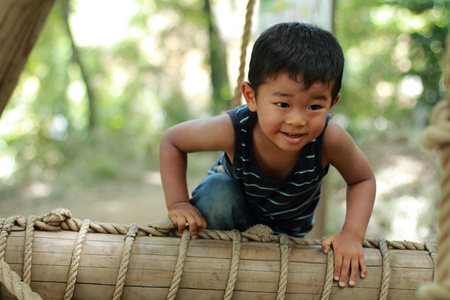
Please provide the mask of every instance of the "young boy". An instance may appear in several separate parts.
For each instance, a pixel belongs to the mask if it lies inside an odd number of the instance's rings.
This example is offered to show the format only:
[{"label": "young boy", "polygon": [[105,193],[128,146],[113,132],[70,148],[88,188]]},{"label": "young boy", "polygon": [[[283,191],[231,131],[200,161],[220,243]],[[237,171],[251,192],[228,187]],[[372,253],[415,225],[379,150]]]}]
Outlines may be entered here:
[{"label": "young boy", "polygon": [[[274,25],[261,34],[255,43],[249,67],[248,80],[240,85],[246,104],[219,116],[185,122],[169,129],[162,137],[160,149],[160,168],[169,217],[181,233],[188,225],[192,237],[196,237],[198,231],[205,228],[225,230],[237,229],[244,230],[255,224],[261,223],[269,226],[277,233],[284,233],[300,238],[312,229],[314,212],[320,197],[322,181],[331,164],[339,171],[347,184],[347,212],[342,230],[339,234],[326,237],[321,244],[326,252],[333,246],[335,253],[335,266],[334,279],[338,280],[341,287],[346,286],[349,273],[349,285],[354,287],[359,269],[363,278],[367,274],[362,244],[373,207],[375,195],[375,178],[368,161],[346,131],[330,119],[329,112],[339,99],[344,63],[342,49],[331,33],[312,25],[294,22]],[[211,169],[205,180],[200,183],[189,199],[186,181],[187,153],[201,151],[223,151],[218,161]]]}]

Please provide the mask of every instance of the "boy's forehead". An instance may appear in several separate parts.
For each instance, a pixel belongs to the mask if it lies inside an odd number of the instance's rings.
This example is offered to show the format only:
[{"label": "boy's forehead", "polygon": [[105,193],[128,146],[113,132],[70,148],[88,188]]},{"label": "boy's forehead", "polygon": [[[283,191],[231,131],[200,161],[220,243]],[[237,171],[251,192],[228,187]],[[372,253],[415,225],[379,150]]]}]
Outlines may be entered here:
[{"label": "boy's forehead", "polygon": [[281,72],[270,76],[265,80],[264,84],[270,84],[279,83],[283,81],[289,81],[302,90],[315,89],[327,89],[331,94],[335,80],[324,80],[326,79],[320,80],[320,79],[314,82],[309,82],[311,83],[306,82],[304,78],[303,73],[299,73],[294,76],[291,75],[286,72]]}]

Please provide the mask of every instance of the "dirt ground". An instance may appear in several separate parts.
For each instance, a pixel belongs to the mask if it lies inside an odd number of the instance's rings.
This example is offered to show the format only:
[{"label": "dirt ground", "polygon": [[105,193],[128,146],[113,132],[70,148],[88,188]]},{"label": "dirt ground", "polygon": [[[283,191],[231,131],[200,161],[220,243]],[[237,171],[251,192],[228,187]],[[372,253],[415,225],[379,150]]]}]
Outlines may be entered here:
[{"label": "dirt ground", "polygon": [[[12,196],[7,199],[0,199],[0,217],[6,217],[14,215],[21,215],[25,216],[34,215],[40,216],[60,207],[68,209],[72,212],[73,217],[80,219],[91,219],[92,221],[125,224],[135,223],[142,224],[167,218],[167,210],[165,204],[163,189],[160,183],[159,172],[149,172],[139,181],[118,181],[104,182],[86,190],[72,190],[60,197],[51,196],[51,187],[40,183],[35,183],[24,188],[21,194]],[[201,179],[190,179],[188,184],[191,191]]]}]

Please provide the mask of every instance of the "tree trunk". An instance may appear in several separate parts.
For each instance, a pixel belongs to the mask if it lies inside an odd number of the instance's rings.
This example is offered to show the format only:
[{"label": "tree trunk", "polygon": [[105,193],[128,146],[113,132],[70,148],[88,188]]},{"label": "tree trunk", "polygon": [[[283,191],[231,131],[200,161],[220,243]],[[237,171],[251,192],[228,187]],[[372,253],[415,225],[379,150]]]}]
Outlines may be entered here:
[{"label": "tree trunk", "polygon": [[2,0],[0,3],[0,95],[0,116],[3,111],[17,83],[19,76],[27,61],[30,53],[44,25],[46,19],[55,1],[56,0]]},{"label": "tree trunk", "polygon": [[91,130],[95,127],[96,123],[96,107],[95,95],[93,88],[90,83],[90,78],[85,66],[81,60],[78,47],[76,45],[69,22],[70,10],[69,0],[62,0],[62,9],[64,22],[66,26],[66,30],[72,46],[72,60],[79,66],[82,78],[85,84],[88,101],[89,107],[89,129]]},{"label": "tree trunk", "polygon": [[209,62],[211,69],[211,78],[213,98],[213,113],[218,114],[230,108],[230,98],[231,96],[229,83],[227,73],[227,68],[226,49],[224,43],[221,38],[216,24],[214,16],[211,10],[211,5],[210,0],[205,0],[204,5],[204,9],[208,23],[209,39],[209,50],[210,54],[209,58]]}]

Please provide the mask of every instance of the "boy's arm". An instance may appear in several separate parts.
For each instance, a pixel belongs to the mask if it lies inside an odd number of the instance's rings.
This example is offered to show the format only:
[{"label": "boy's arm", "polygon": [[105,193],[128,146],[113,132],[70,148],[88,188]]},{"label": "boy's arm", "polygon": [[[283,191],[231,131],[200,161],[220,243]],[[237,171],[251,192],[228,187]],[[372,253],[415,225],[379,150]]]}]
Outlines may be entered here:
[{"label": "boy's arm", "polygon": [[207,224],[200,211],[189,202],[189,194],[186,181],[187,153],[205,151],[225,151],[232,153],[234,145],[234,132],[230,117],[227,115],[223,115],[217,117],[195,120],[179,124],[167,130],[162,136],[160,146],[160,172],[168,210],[169,217],[180,232],[184,231],[188,223],[191,236],[195,238],[199,230],[207,228]]},{"label": "boy's arm", "polygon": [[333,245],[335,260],[334,280],[339,280],[339,286],[344,287],[347,282],[347,277],[350,271],[349,283],[350,287],[355,285],[358,272],[361,269],[361,277],[364,278],[367,272],[362,245],[367,227],[372,211],[374,203],[376,186],[374,174],[367,159],[347,132],[331,120],[325,132],[323,150],[324,160],[330,162],[341,174],[347,184],[347,204],[346,215],[343,227],[339,234],[329,236],[322,241],[322,246],[326,252]]}]

